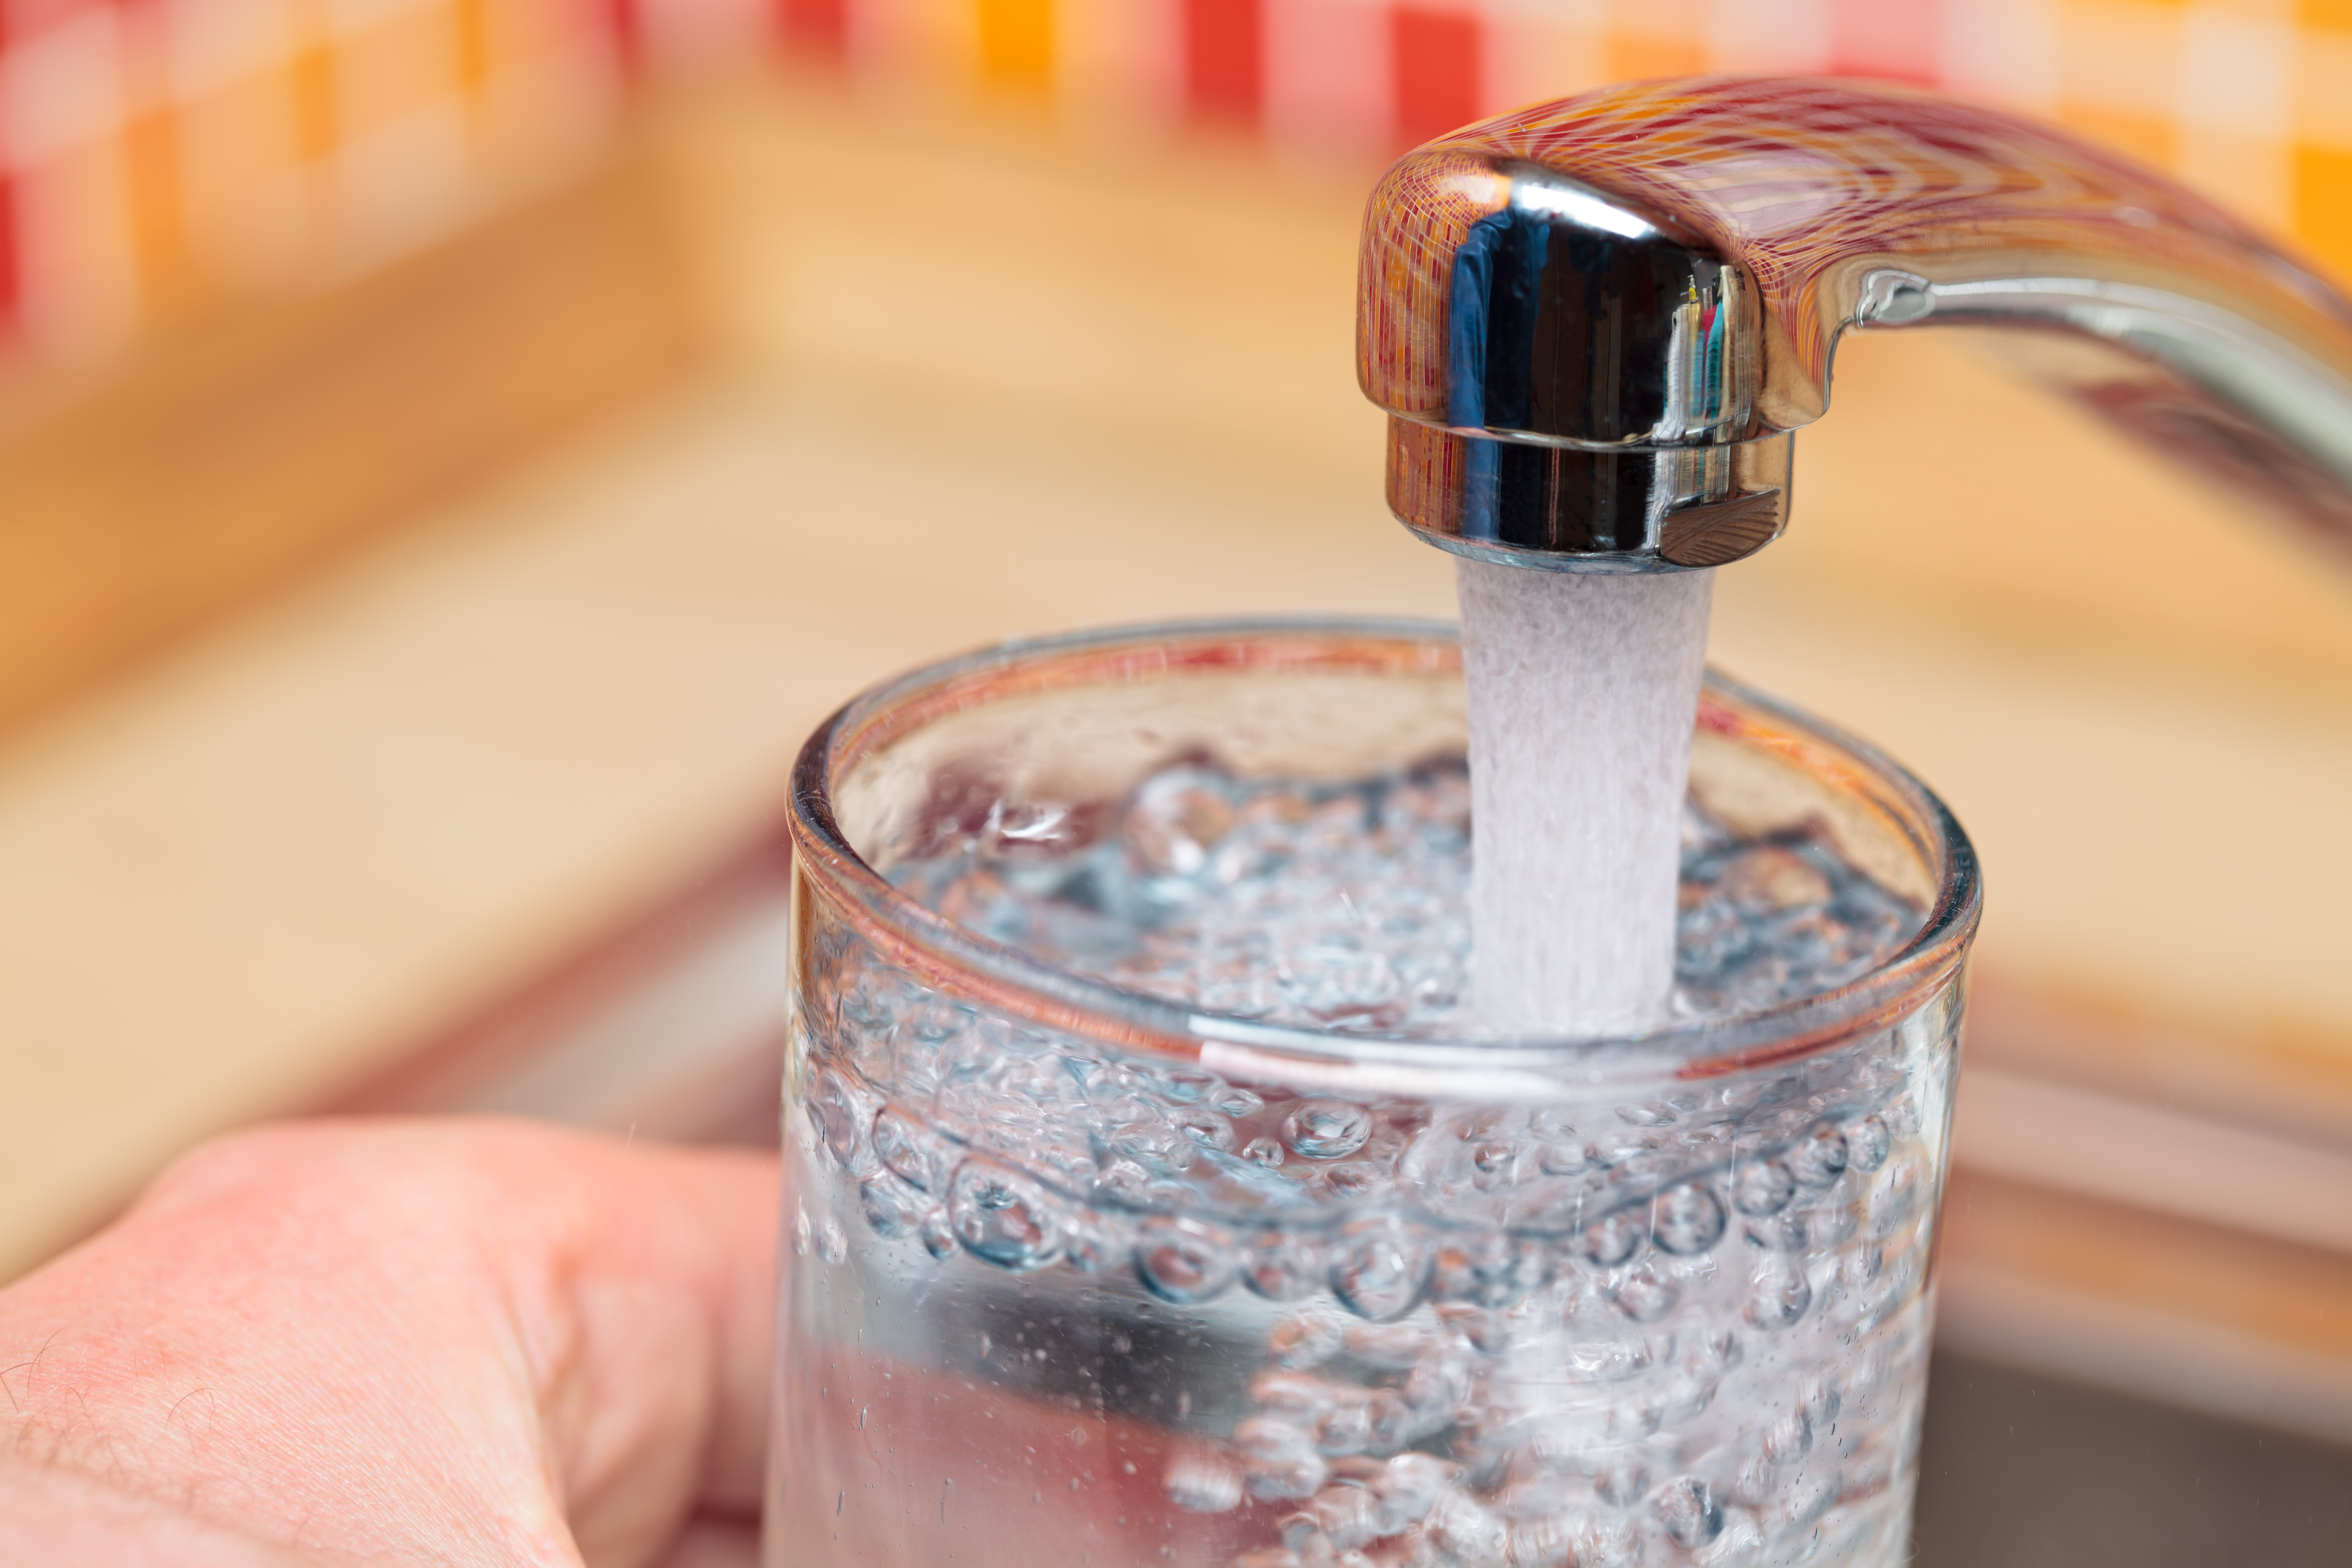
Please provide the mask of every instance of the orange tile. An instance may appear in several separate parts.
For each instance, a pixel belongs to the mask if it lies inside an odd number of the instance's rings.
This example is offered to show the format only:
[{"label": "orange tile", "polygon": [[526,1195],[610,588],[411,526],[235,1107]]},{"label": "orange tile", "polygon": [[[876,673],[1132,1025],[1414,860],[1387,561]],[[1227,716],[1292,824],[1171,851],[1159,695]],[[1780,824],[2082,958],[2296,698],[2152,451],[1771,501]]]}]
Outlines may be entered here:
[{"label": "orange tile", "polygon": [[195,283],[186,225],[181,175],[182,159],[176,118],[166,110],[138,115],[124,128],[132,247],[139,268],[142,294],[149,314],[167,314],[186,301]]},{"label": "orange tile", "polygon": [[1054,68],[1054,19],[1052,0],[978,0],[978,36],[982,75],[988,83],[1041,94],[1051,89]]},{"label": "orange tile", "polygon": [[457,78],[468,94],[478,94],[493,74],[492,25],[489,11],[492,0],[456,0],[454,18]]},{"label": "orange tile", "polygon": [[2302,243],[2341,279],[2352,279],[2352,151],[2305,146],[2295,150],[2294,173],[2295,228]]},{"label": "orange tile", "polygon": [[1636,36],[1619,33],[1609,36],[1603,53],[1607,79],[1625,80],[1700,74],[1707,68],[1707,55],[1703,37],[1674,38]]},{"label": "orange tile", "polygon": [[340,137],[334,53],[325,43],[313,37],[306,40],[290,59],[290,67],[296,103],[299,149],[305,161],[318,161],[331,154]]},{"label": "orange tile", "polygon": [[2171,121],[2160,117],[2070,103],[2062,107],[2058,118],[2072,129],[2158,166],[2169,167],[2177,158],[2179,130]]}]

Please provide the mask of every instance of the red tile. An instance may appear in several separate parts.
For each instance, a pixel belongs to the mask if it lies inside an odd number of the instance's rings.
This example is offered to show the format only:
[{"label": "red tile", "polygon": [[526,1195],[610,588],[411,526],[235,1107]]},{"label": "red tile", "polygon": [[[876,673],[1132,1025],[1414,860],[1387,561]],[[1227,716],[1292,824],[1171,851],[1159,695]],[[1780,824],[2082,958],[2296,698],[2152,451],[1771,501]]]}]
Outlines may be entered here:
[{"label": "red tile", "polygon": [[598,0],[593,13],[606,33],[624,79],[634,84],[640,79],[646,65],[646,29],[642,9],[643,0]]},{"label": "red tile", "polygon": [[1264,32],[1261,0],[1182,0],[1181,16],[1187,108],[1197,119],[1255,126],[1261,119],[1264,84]]},{"label": "red tile", "polygon": [[1832,69],[1841,74],[1929,83],[1938,77],[1943,0],[1832,0]]},{"label": "red tile", "polygon": [[1421,142],[1478,119],[1481,101],[1480,60],[1482,23],[1469,14],[1400,5],[1391,11],[1392,94],[1397,138],[1405,146]]},{"label": "red tile", "polygon": [[786,50],[794,56],[836,64],[845,58],[848,30],[848,0],[778,0],[777,17],[781,39]]},{"label": "red tile", "polygon": [[21,284],[19,239],[14,184],[5,170],[0,170],[0,353],[13,346],[21,324]]}]

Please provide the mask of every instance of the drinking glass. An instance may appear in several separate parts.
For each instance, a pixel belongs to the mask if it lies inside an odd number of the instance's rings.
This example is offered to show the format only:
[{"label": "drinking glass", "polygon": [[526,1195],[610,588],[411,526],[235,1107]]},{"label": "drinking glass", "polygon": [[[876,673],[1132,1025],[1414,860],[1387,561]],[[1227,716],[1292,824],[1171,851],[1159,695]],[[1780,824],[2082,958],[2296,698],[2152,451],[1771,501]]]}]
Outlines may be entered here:
[{"label": "drinking glass", "polygon": [[793,774],[793,1006],[785,1088],[783,1260],[764,1553],[772,1568],[1379,1563],[1513,1567],[1782,1561],[1895,1564],[1906,1556],[1966,958],[1981,897],[1969,844],[1934,795],[1870,748],[1718,678],[1706,684],[1690,767],[1692,818],[1758,851],[1763,900],[1785,903],[1787,942],[1820,927],[1789,845],[1833,855],[1905,913],[1893,940],[1838,984],[1618,1038],[1447,1039],[1353,1014],[1313,1028],[1116,983],[958,922],[891,880],[948,844],[1006,876],[1136,827],[1138,789],[1175,767],[1324,793],[1440,774],[1465,747],[1460,653],[1450,626],[1383,621],[1181,624],[1013,643],[892,679],[851,701],[811,737]]}]

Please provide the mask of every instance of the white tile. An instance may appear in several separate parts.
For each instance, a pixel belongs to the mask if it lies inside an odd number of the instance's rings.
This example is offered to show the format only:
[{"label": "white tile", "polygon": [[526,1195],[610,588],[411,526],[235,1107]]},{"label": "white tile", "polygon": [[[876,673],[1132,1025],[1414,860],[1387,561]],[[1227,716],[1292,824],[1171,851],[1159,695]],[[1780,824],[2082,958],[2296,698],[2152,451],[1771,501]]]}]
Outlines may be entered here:
[{"label": "white tile", "polygon": [[268,70],[281,69],[297,45],[296,21],[289,0],[168,0],[161,8],[170,90],[184,98],[218,90]]},{"label": "white tile", "polygon": [[2055,0],[1978,0],[1944,7],[1940,81],[1955,91],[2031,110],[2048,112],[2060,101],[2060,20]]},{"label": "white tile", "polygon": [[1362,0],[1268,0],[1264,10],[1265,124],[1276,142],[1304,150],[1344,152],[1381,147],[1389,138],[1391,121],[1391,15],[1387,6]]},{"label": "white tile", "polygon": [[119,134],[124,108],[119,32],[111,11],[90,9],[11,45],[0,56],[0,163],[20,167],[56,158],[77,145]]},{"label": "white tile", "polygon": [[[2183,12],[2179,114],[2193,139],[2195,127],[2214,126],[2247,135],[2284,140],[2291,132],[2294,29],[2285,23],[2236,15],[2214,5],[2192,5]],[[2339,89],[2352,93],[2352,81]]]},{"label": "white tile", "polygon": [[[1604,58],[1601,32],[1589,16],[1590,7],[1557,6],[1545,15],[1536,15],[1537,7],[1516,3],[1495,6],[1482,35],[1481,90],[1486,113],[1580,93],[1599,85],[1603,79]],[[1589,14],[1580,19],[1572,15],[1581,9]],[[1557,13],[1571,13],[1565,21]]]},{"label": "white tile", "polygon": [[1710,66],[1725,70],[1811,73],[1827,69],[1833,56],[1829,0],[1711,0],[1706,23]]},{"label": "white tile", "polygon": [[2181,30],[2178,10],[2134,0],[2074,0],[2060,12],[2061,93],[2064,101],[2086,107],[2168,118],[2178,111]]}]

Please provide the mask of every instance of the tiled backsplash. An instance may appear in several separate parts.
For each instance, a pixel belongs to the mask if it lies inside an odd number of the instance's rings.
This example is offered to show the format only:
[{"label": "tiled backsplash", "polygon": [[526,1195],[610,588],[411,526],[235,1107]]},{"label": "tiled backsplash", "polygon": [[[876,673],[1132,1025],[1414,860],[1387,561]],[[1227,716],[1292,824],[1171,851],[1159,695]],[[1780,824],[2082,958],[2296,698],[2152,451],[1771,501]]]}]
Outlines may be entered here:
[{"label": "tiled backsplash", "polygon": [[0,335],[18,361],[88,359],[197,300],[355,271],[436,238],[599,148],[645,92],[750,62],[792,60],[933,98],[990,93],[1045,102],[1075,122],[1149,133],[1208,121],[1292,151],[1369,157],[1511,104],[1622,78],[1723,69],[1848,73],[1924,81],[2051,115],[2162,163],[2352,272],[2352,0],[7,0],[0,8]]}]

